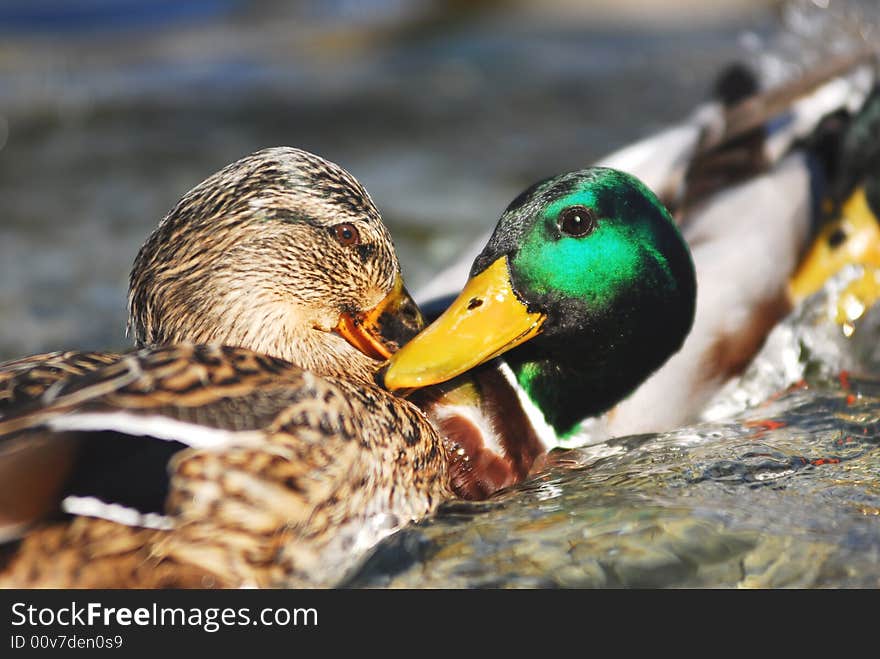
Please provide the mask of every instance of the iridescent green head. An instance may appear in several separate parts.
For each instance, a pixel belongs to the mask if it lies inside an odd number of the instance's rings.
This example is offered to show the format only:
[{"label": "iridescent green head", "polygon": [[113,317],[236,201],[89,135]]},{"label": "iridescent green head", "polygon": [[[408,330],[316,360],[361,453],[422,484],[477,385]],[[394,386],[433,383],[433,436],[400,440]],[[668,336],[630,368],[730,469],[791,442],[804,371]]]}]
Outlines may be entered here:
[{"label": "iridescent green head", "polygon": [[593,168],[556,176],[531,186],[507,207],[487,245],[474,264],[468,285],[446,313],[393,358],[385,382],[392,388],[420,386],[443,380],[502,353],[525,389],[560,435],[582,418],[610,409],[680,348],[692,325],[696,298],[695,274],[689,250],[670,216],[654,194],[633,176],[608,168]]},{"label": "iridescent green head", "polygon": [[[675,325],[678,346],[690,329],[695,305],[695,277],[689,250],[669,214],[654,194],[633,176],[609,168],[594,168],[560,175],[533,185],[507,207],[489,242],[472,267],[471,278],[502,257],[506,257],[513,291],[532,310],[548,315],[542,334],[548,339],[563,333],[579,338],[591,329],[615,335],[627,325],[658,322]],[[661,317],[651,315],[657,309]]]}]

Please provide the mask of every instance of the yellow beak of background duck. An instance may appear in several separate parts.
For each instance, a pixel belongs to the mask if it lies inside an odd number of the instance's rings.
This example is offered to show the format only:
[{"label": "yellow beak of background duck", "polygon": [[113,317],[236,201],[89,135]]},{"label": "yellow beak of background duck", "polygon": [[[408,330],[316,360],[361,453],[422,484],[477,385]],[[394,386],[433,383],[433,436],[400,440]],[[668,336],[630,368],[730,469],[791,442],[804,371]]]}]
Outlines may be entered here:
[{"label": "yellow beak of background duck", "polygon": [[[821,231],[814,244],[789,283],[789,294],[795,304],[822,288],[826,280],[847,264],[856,263],[868,266],[880,267],[880,227],[867,202],[863,188],[859,188],[843,206],[840,220],[831,223]],[[838,240],[833,239],[834,234],[840,235]]]},{"label": "yellow beak of background duck", "polygon": [[417,388],[446,381],[521,344],[539,334],[546,316],[539,313],[529,313],[526,306],[518,299],[511,286],[507,258],[502,256],[481,273],[469,280],[461,293],[445,312],[433,323],[392,357],[384,377],[384,385],[390,390]]},{"label": "yellow beak of background duck", "polygon": [[425,325],[424,320],[416,304],[404,286],[402,277],[398,274],[391,292],[373,309],[355,314],[342,314],[335,330],[359,351],[374,359],[381,360],[388,359],[405,343],[415,336]]}]

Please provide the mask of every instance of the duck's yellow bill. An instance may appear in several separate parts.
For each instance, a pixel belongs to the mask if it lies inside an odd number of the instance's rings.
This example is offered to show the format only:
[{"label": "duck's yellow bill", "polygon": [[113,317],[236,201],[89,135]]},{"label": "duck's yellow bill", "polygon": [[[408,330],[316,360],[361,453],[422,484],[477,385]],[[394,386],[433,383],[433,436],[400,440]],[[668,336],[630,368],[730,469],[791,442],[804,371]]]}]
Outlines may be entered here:
[{"label": "duck's yellow bill", "polygon": [[840,220],[831,223],[822,230],[795,274],[789,282],[789,294],[793,302],[797,303],[822,288],[826,280],[848,264],[857,264],[880,266],[880,227],[868,204],[863,187],[859,187],[843,206]]},{"label": "duck's yellow bill", "polygon": [[386,388],[393,390],[417,388],[446,381],[523,343],[539,334],[546,317],[542,313],[529,313],[526,306],[518,299],[511,286],[507,258],[501,257],[481,273],[468,281],[461,293],[444,313],[433,323],[392,357],[383,379]]},{"label": "duck's yellow bill", "polygon": [[361,352],[374,359],[385,361],[424,327],[424,320],[416,304],[404,286],[402,277],[398,274],[391,292],[373,309],[355,314],[342,314],[335,330],[352,345]]}]

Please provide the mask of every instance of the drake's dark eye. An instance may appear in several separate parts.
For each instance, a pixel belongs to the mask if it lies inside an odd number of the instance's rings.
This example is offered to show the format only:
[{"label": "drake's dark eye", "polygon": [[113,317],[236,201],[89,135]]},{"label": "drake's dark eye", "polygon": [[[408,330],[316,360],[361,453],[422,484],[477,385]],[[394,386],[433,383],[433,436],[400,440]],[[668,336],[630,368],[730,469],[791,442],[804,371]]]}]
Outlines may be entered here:
[{"label": "drake's dark eye", "polygon": [[583,237],[591,233],[596,228],[596,220],[592,211],[584,206],[573,206],[563,209],[560,213],[558,219],[558,227],[563,234],[573,237]]},{"label": "drake's dark eye", "polygon": [[828,240],[827,238],[829,247],[833,249],[837,247],[843,243],[846,239],[846,232],[842,228],[838,228],[829,235]]},{"label": "drake's dark eye", "polygon": [[334,236],[339,243],[344,246],[350,246],[360,244],[360,236],[356,227],[350,223],[342,223],[332,227],[332,231]]}]

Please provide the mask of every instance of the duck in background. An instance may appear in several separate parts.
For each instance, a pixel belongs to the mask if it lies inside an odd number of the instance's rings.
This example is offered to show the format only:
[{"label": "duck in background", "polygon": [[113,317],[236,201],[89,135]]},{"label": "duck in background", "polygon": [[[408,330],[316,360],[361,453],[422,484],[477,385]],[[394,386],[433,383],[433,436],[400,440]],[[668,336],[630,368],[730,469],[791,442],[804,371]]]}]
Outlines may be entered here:
[{"label": "duck in background", "polygon": [[[697,302],[693,326],[681,349],[660,367],[645,360],[646,374],[657,369],[644,383],[632,381],[624,387],[615,364],[581,356],[572,341],[547,349],[551,336],[521,346],[508,335],[526,330],[522,324],[502,329],[495,318],[466,335],[481,341],[483,355],[504,355],[500,368],[514,367],[513,382],[544,448],[583,446],[615,436],[672,429],[693,420],[724,383],[742,370],[761,345],[768,331],[791,309],[786,286],[817,224],[815,196],[829,184],[826,170],[811,139],[826,116],[857,110],[872,87],[874,51],[838,59],[783,87],[756,96],[753,78],[738,67],[722,76],[718,92],[726,105],[708,104],[681,125],[607,157],[599,163],[636,174],[654,190],[674,215],[692,252],[697,278]],[[450,350],[463,336],[464,318],[480,314],[480,301],[494,296],[496,281],[484,288],[492,255],[488,247],[474,262],[465,290],[437,321],[392,358],[384,379],[388,387],[401,390],[438,383],[473,365],[469,358],[457,366],[439,358],[431,370],[427,356]],[[541,193],[552,180],[528,190],[504,215],[515,212],[520,216],[519,227],[509,224],[504,238],[491,237],[489,245],[504,245],[508,264],[521,262],[526,251],[536,252],[525,241],[530,228],[559,208],[543,203]],[[561,396],[537,386],[533,356],[541,347],[550,359],[543,371],[565,372],[592,361],[592,370],[571,378],[572,390]],[[507,265],[508,298],[525,302],[531,318],[550,313],[547,298],[539,300],[513,265]],[[439,275],[421,295],[440,295],[462,272],[461,261]],[[681,310],[672,307],[648,320],[655,332],[682,323]],[[448,305],[448,296],[422,306],[431,315]],[[603,211],[586,205],[588,211],[603,225]],[[588,377],[599,382],[588,390],[576,384]],[[595,300],[602,286],[596,282],[588,297]],[[488,339],[494,322],[497,329],[496,343]],[[550,243],[560,238],[551,232],[542,238]],[[601,381],[609,381],[607,397],[602,395]],[[537,321],[528,333],[542,331]]]},{"label": "duck in background", "polygon": [[863,267],[862,275],[847,285],[838,297],[835,320],[842,325],[844,333],[848,335],[853,332],[855,323],[870,306],[880,299],[880,87],[875,87],[864,107],[853,119],[833,159],[839,172],[822,210],[831,218],[824,226],[790,282],[789,293],[794,303],[799,303],[820,289],[826,280],[846,265],[857,264]]}]

